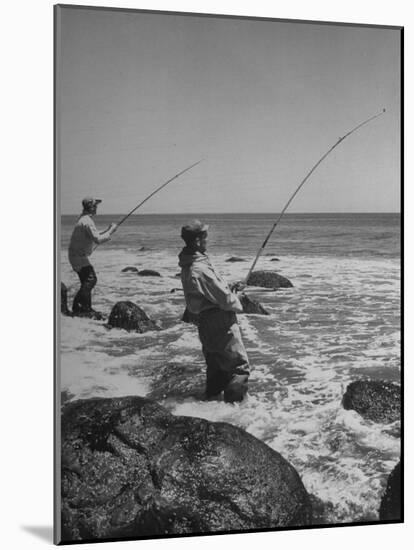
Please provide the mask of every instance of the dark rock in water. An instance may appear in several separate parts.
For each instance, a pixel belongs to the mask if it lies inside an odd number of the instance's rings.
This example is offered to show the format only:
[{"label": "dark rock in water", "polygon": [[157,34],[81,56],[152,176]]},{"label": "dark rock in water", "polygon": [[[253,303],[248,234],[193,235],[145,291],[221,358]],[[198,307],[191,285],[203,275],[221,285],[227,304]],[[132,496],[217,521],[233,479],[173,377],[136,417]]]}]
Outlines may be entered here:
[{"label": "dark rock in water", "polygon": [[394,520],[401,520],[402,487],[401,478],[401,465],[399,461],[389,476],[386,489],[381,501],[379,512],[379,518],[381,521]]},{"label": "dark rock in water", "polygon": [[191,313],[187,308],[186,308],[181,319],[183,322],[187,323],[191,323],[197,325],[198,325],[198,322],[199,316],[196,314]]},{"label": "dark rock in water", "polygon": [[177,273],[176,273],[174,277],[179,278],[181,278],[181,272]]},{"label": "dark rock in water", "polygon": [[401,387],[395,384],[383,381],[362,380],[353,382],[349,384],[343,397],[342,402],[343,407],[347,410],[351,409],[357,412],[365,418],[378,423],[390,423],[399,420],[401,415]]},{"label": "dark rock in water", "polygon": [[252,314],[269,315],[268,311],[257,301],[242,293],[239,297],[241,303],[243,307],[243,313],[248,314]]},{"label": "dark rock in water", "polygon": [[275,289],[282,288],[288,288],[293,287],[292,283],[286,278],[275,272],[271,271],[254,271],[250,276],[247,282],[248,285],[253,286],[257,286],[267,288],[271,288]]},{"label": "dark rock in water", "polygon": [[108,328],[121,328],[129,331],[133,331],[141,333],[151,330],[160,330],[160,327],[152,320],[148,317],[144,310],[135,304],[129,301],[122,301],[116,303],[112,309],[108,321]]},{"label": "dark rock in water", "polygon": [[280,261],[279,258],[271,258],[270,262],[271,261],[273,262],[276,261]]},{"label": "dark rock in water", "polygon": [[227,262],[242,262],[247,261],[244,258],[238,257],[233,256],[225,260]]},{"label": "dark rock in water", "polygon": [[61,313],[68,316],[72,315],[68,307],[67,298],[67,289],[66,285],[62,282],[61,283]]},{"label": "dark rock in water", "polygon": [[122,273],[130,272],[137,273],[139,272],[138,268],[131,266],[129,266],[122,269]]},{"label": "dark rock in water", "polygon": [[143,246],[138,250],[141,252],[148,251],[152,250],[149,247]]},{"label": "dark rock in water", "polygon": [[161,277],[160,273],[156,271],[147,269],[143,269],[145,270],[138,271],[138,275],[141,276],[154,276]]},{"label": "dark rock in water", "polygon": [[311,524],[311,506],[309,497],[295,469],[278,453],[240,428],[224,423],[215,423],[196,418],[173,416],[156,403],[140,397],[126,397],[110,399],[91,399],[68,403],[62,410],[62,529],[64,542],[115,538],[222,532],[222,531],[305,526]]}]

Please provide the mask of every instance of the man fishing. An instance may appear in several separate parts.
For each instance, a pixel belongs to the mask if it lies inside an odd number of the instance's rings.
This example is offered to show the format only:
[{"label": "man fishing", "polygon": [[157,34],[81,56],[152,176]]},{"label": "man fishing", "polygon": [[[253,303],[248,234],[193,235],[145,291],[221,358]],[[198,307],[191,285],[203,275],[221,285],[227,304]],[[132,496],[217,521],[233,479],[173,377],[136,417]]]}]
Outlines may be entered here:
[{"label": "man fishing", "polygon": [[208,225],[203,224],[198,220],[194,220],[182,227],[181,236],[186,245],[179,255],[179,264],[182,270],[181,278],[188,311],[199,316],[198,330],[203,352],[207,366],[206,395],[207,399],[219,399],[223,391],[225,402],[237,402],[242,401],[247,392],[249,372],[249,364],[247,354],[243,344],[236,314],[242,312],[243,308],[236,294],[232,293],[226,283],[215,271],[206,253]]},{"label": "man fishing", "polygon": [[81,286],[73,301],[73,314],[79,316],[84,316],[96,319],[101,319],[102,315],[98,312],[92,309],[91,298],[91,293],[97,282],[97,279],[95,271],[88,258],[92,253],[95,245],[101,244],[110,240],[111,236],[116,230],[119,225],[112,223],[108,229],[103,232],[99,233],[92,218],[97,214],[97,207],[102,201],[98,199],[90,197],[86,197],[82,201],[83,210],[74,228],[70,241],[68,254],[70,263],[74,271],[77,273],[80,280]]}]

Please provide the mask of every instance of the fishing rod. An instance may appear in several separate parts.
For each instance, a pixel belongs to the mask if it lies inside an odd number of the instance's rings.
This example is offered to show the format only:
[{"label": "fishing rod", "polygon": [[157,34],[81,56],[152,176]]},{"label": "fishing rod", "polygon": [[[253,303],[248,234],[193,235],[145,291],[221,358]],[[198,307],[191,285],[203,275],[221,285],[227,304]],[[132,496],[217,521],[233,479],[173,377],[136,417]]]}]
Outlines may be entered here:
[{"label": "fishing rod", "polygon": [[[189,166],[165,182],[157,188],[149,195],[130,211],[129,213],[122,217],[120,221],[116,224],[118,228],[122,223],[123,223],[140,207],[145,203],[158,192],[165,187],[174,180],[197,165],[202,162],[203,159],[200,160],[193,164]],[[98,246],[97,244],[94,249]]]},{"label": "fishing rod", "polygon": [[125,222],[127,218],[131,216],[136,210],[162,189],[174,180],[200,163],[204,159],[202,159],[188,167],[183,170],[171,178],[156,189],[127,214],[117,223],[118,227]]},{"label": "fishing rod", "polygon": [[363,126],[386,112],[385,107],[382,111],[373,116],[372,116],[356,126],[343,136],[339,138],[337,142],[321,157],[304,178],[289,199],[266,237],[257,254],[243,283],[243,286],[247,285],[248,280],[269,239],[279,223],[285,212],[299,191],[311,175],[327,156],[342,142],[349,136]]}]

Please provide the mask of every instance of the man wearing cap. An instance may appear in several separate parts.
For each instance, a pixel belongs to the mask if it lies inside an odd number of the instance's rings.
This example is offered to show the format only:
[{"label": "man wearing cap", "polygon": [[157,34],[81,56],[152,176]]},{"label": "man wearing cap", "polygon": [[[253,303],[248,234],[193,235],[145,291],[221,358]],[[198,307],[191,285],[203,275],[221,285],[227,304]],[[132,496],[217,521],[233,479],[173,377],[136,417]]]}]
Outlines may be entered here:
[{"label": "man wearing cap", "polygon": [[78,220],[74,228],[69,245],[69,261],[74,271],[78,274],[81,284],[80,289],[74,298],[72,311],[74,315],[85,316],[97,318],[101,318],[100,314],[92,309],[91,298],[91,292],[97,282],[97,278],[94,269],[89,260],[89,257],[92,253],[95,245],[101,244],[110,240],[111,235],[116,231],[117,225],[113,223],[107,230],[101,233],[96,228],[93,218],[97,211],[97,206],[103,201],[92,197],[87,197],[82,200],[83,211]]},{"label": "man wearing cap", "polygon": [[243,344],[236,314],[244,311],[236,294],[231,292],[226,282],[217,274],[206,253],[207,247],[207,234],[208,226],[198,220],[194,220],[182,227],[181,236],[186,245],[179,255],[179,264],[181,268],[181,278],[188,311],[193,314],[198,315],[198,324],[199,336],[207,366],[206,397],[210,399],[218,399],[223,391],[225,402],[237,402],[243,399],[247,391],[247,385],[249,374],[249,364],[247,354]]}]

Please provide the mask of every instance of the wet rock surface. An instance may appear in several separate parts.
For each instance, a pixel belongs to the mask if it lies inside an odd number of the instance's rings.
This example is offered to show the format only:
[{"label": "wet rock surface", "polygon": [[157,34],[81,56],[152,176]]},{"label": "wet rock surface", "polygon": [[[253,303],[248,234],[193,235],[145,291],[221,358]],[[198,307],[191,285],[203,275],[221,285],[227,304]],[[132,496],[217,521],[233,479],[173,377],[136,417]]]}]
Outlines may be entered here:
[{"label": "wet rock surface", "polygon": [[156,271],[148,269],[146,269],[138,271],[138,275],[141,276],[152,276],[161,277],[160,273]]},{"label": "wet rock surface", "polygon": [[396,384],[384,381],[363,380],[350,383],[347,388],[342,400],[343,407],[347,410],[353,409],[363,417],[374,422],[381,423],[391,423],[401,419],[401,388]]},{"label": "wet rock surface", "polygon": [[243,307],[243,314],[250,314],[269,315],[269,312],[257,301],[251,298],[243,293],[238,296]]},{"label": "wet rock surface", "polygon": [[160,330],[160,327],[152,320],[148,316],[145,311],[135,304],[129,301],[122,301],[116,303],[112,309],[108,320],[107,327],[110,328],[118,328],[141,333],[151,330]]},{"label": "wet rock surface", "polygon": [[290,288],[294,285],[285,277],[273,271],[254,271],[250,276],[247,282],[248,285],[252,286],[256,286],[275,289],[282,288]]},{"label": "wet rock surface", "polygon": [[61,313],[65,315],[69,316],[73,315],[69,309],[67,301],[67,289],[66,285],[62,282],[61,283]]},{"label": "wet rock surface", "polygon": [[278,453],[251,435],[236,427],[225,423],[214,423],[198,418],[173,416],[156,403],[140,397],[126,397],[109,399],[92,399],[68,403],[62,410],[62,530],[64,542],[115,538],[196,533],[309,525],[311,521],[311,506],[310,499],[295,469]]},{"label": "wet rock surface", "polygon": [[133,266],[128,266],[123,269],[122,268],[122,273],[132,272],[134,273],[138,273],[139,269]]},{"label": "wet rock surface", "polygon": [[401,476],[401,464],[399,461],[389,476],[385,492],[382,498],[379,513],[379,517],[381,521],[394,520],[401,520],[402,483]]}]

